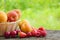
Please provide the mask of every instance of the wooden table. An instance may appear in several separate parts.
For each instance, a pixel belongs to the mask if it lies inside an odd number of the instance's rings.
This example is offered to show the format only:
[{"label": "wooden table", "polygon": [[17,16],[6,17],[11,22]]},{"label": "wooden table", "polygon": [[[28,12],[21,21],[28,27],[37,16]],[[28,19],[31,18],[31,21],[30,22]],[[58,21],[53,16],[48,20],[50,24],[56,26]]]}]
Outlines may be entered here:
[{"label": "wooden table", "polygon": [[60,30],[47,30],[47,36],[43,38],[39,37],[38,38],[36,37],[24,38],[19,39],[21,38],[15,38],[5,39],[4,37],[0,37],[0,40],[60,40]]}]

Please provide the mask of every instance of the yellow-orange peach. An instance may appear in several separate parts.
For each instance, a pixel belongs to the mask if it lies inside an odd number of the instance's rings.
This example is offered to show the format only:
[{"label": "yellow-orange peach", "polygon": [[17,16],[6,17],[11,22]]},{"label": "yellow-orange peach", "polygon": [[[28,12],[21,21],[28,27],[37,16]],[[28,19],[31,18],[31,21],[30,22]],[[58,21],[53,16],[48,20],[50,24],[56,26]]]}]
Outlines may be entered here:
[{"label": "yellow-orange peach", "polygon": [[0,12],[0,23],[3,22],[7,22],[7,16],[5,12],[1,11]]},{"label": "yellow-orange peach", "polygon": [[21,22],[20,21],[20,26],[19,26],[21,30],[22,31],[26,33],[33,31],[32,30],[32,28],[28,21],[24,20]]}]

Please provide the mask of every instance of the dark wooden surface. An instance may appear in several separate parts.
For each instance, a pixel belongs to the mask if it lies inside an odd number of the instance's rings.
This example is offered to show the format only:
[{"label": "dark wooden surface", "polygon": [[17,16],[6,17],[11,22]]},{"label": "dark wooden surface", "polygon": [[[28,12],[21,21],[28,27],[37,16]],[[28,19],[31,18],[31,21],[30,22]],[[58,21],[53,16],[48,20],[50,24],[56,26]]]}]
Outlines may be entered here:
[{"label": "dark wooden surface", "polygon": [[24,38],[19,39],[21,38],[15,38],[5,39],[4,37],[0,37],[0,40],[60,40],[60,30],[48,30],[47,32],[47,36],[43,38],[39,37],[38,38],[36,37]]}]

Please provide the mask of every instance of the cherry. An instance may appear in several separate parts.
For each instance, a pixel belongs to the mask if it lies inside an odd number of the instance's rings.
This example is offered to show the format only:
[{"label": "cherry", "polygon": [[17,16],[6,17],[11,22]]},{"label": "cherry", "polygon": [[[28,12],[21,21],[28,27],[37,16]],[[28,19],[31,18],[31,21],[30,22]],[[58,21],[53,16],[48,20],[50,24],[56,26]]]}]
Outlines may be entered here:
[{"label": "cherry", "polygon": [[9,38],[10,36],[10,32],[5,32],[4,35],[5,38]]},{"label": "cherry", "polygon": [[11,37],[14,38],[16,37],[17,32],[15,31],[11,31],[10,34]]},{"label": "cherry", "polygon": [[27,35],[27,37],[31,37],[32,36],[31,32],[28,32]]}]

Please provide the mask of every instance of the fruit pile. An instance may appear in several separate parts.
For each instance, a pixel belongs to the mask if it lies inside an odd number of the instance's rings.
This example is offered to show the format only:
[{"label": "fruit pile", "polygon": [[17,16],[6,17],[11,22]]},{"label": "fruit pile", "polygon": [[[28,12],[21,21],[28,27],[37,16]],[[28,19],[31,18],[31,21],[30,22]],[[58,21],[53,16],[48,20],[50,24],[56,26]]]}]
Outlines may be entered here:
[{"label": "fruit pile", "polygon": [[45,29],[42,27],[38,28],[40,29],[35,29],[34,27],[32,31],[27,33],[20,31],[18,34],[20,38],[31,37],[45,37],[47,33]]},{"label": "fruit pile", "polygon": [[7,22],[15,22],[19,19],[21,15],[21,11],[19,9],[16,9],[12,10],[6,13],[2,11],[0,11],[0,23]]},{"label": "fruit pile", "polygon": [[[31,37],[45,37],[47,33],[45,29],[42,27],[41,27],[37,29],[31,26],[29,22],[26,20],[21,20],[23,21],[19,21],[18,25],[20,29],[20,30],[11,31],[7,32],[4,32],[4,37],[7,38],[14,38],[18,37],[22,38]],[[7,11],[7,15],[5,12],[0,11],[0,23],[7,22],[15,22],[19,20],[21,16],[21,11],[19,9],[16,9],[12,10],[8,12]]]},{"label": "fruit pile", "polygon": [[19,24],[20,32],[18,35],[20,35],[20,38],[29,37],[45,37],[47,33],[45,29],[42,27],[41,27],[37,29],[31,26],[27,20],[22,20],[22,22],[21,20]]},{"label": "fruit pile", "polygon": [[4,35],[5,38],[14,38],[18,37],[20,38],[33,37],[45,37],[47,33],[45,29],[42,27],[41,27],[38,29],[32,28],[34,29],[30,32],[26,33],[21,31],[22,30],[17,30],[9,32],[5,32]]},{"label": "fruit pile", "polygon": [[47,34],[46,30],[42,27],[41,27],[37,29],[33,27],[31,27],[31,26],[27,20],[23,20],[18,23],[19,25],[20,30],[17,30],[9,32],[5,32],[4,34],[5,38],[14,38],[19,37],[20,38],[33,37],[45,37]]}]

